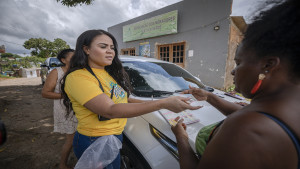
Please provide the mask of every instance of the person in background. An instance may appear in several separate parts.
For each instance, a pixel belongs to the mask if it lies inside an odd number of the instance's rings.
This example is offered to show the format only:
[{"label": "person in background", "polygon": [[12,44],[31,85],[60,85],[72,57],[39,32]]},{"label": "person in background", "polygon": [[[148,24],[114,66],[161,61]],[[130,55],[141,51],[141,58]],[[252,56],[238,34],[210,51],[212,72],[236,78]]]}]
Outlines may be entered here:
[{"label": "person in background", "polygon": [[[201,129],[196,139],[196,152],[201,156],[196,156],[188,142],[188,138],[183,121],[177,118],[178,124],[171,128],[176,137],[179,154],[180,165],[181,169],[255,169],[300,169],[300,108],[299,104],[300,96],[300,27],[300,0],[288,0],[278,2],[269,9],[260,13],[248,27],[243,42],[239,45],[235,59],[236,66],[232,73],[234,77],[235,90],[241,93],[246,97],[252,99],[251,103],[244,107],[227,102],[212,94],[199,89],[192,88],[184,93],[191,93],[199,100],[205,100],[210,103],[226,115],[228,115],[224,121],[214,124],[210,133],[206,133],[207,139],[203,141],[205,132]],[[206,144],[202,152],[200,147],[203,142]],[[267,0],[267,4],[271,3]]]},{"label": "person in background", "polygon": [[55,69],[50,72],[48,76],[42,90],[42,97],[50,99],[54,99],[54,105],[53,109],[54,117],[54,131],[62,134],[66,134],[66,139],[64,144],[62,148],[61,157],[59,168],[62,169],[68,168],[67,163],[70,152],[72,148],[72,143],[74,135],[77,125],[77,120],[75,116],[71,114],[67,116],[67,112],[65,106],[64,107],[60,88],[61,84],[61,80],[67,70],[69,66],[70,60],[74,53],[74,49],[64,49],[59,53],[57,57],[64,65]]},{"label": "person in background", "polygon": [[[188,104],[188,98],[178,97],[171,97],[155,101],[142,102],[128,97],[129,96],[131,87],[128,76],[123,67],[118,55],[118,51],[116,39],[110,33],[103,30],[89,30],[84,32],[78,37],[76,45],[75,53],[70,63],[70,68],[65,75],[64,82],[61,87],[64,95],[64,102],[67,108],[73,109],[78,120],[78,127],[74,137],[73,146],[76,157],[79,159],[85,150],[98,138],[102,136],[115,135],[121,142],[123,138],[122,133],[126,124],[128,117],[134,117],[155,111],[163,108],[168,109],[174,112],[179,112],[188,109],[197,109],[201,107],[194,107]],[[120,168],[120,152],[116,159],[106,167]]]}]

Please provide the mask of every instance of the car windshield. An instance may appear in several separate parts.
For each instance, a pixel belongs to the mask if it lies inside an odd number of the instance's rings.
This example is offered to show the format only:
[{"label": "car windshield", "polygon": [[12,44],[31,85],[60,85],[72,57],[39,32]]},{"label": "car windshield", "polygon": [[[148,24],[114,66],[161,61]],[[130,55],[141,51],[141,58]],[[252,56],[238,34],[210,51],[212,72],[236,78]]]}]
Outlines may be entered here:
[{"label": "car windshield", "polygon": [[49,65],[51,67],[58,67],[63,66],[63,62],[62,64],[57,58],[50,58]]},{"label": "car windshield", "polygon": [[175,92],[179,92],[187,89],[191,86],[198,87],[202,87],[203,84],[189,73],[175,64],[163,63],[150,62],[132,61],[123,61],[124,68],[128,74],[130,79],[131,84],[133,88],[133,94],[144,97],[159,96],[166,94],[171,94]]}]

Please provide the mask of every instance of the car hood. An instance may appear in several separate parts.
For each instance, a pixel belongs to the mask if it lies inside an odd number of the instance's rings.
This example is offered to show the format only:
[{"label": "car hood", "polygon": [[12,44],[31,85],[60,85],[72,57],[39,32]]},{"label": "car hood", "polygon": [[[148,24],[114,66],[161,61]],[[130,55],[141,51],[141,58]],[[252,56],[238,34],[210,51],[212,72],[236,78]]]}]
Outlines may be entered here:
[{"label": "car hood", "polygon": [[[196,137],[200,129],[205,126],[215,123],[222,120],[226,118],[226,117],[215,108],[207,102],[205,101],[197,101],[194,99],[194,101],[190,104],[194,106],[203,106],[203,107],[197,110],[186,110],[186,112],[192,114],[195,118],[199,120],[199,121],[191,124],[187,124],[187,131],[189,138],[190,145],[191,145],[195,152],[195,143]],[[167,121],[162,115],[162,113],[168,111],[166,110],[161,110],[143,115],[141,117],[158,130],[171,139],[176,143],[176,139],[174,135],[171,130],[171,126]],[[235,102],[239,102],[242,100],[240,100],[226,96],[222,91],[214,89],[216,90],[213,93],[223,98],[228,101]],[[173,94],[177,96],[188,97],[194,98],[192,95],[182,94]],[[137,99],[145,100],[149,100],[149,98],[134,97]],[[241,101],[244,102],[249,103],[248,101],[244,100]]]}]

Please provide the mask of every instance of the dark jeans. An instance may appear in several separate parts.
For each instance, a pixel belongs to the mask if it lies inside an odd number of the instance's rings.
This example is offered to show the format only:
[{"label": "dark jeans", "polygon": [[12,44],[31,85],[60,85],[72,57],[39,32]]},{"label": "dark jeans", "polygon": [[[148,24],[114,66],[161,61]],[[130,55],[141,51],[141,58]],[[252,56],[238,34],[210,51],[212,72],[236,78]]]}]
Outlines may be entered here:
[{"label": "dark jeans", "polygon": [[[81,134],[76,131],[74,136],[73,143],[73,149],[75,154],[77,158],[78,159],[79,159],[85,150],[99,137],[94,137],[86,136]],[[114,169],[120,169],[121,158],[120,157],[120,153],[119,153],[115,160],[112,163],[105,167],[105,169],[113,168]],[[122,142],[123,140],[123,134],[119,134],[121,135],[114,135]]]}]

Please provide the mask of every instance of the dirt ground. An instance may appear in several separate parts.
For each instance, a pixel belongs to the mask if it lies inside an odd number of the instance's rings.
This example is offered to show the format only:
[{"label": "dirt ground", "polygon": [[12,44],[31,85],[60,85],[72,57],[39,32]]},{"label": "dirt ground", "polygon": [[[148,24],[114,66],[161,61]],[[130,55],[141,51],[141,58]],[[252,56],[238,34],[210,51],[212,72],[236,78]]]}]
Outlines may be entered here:
[{"label": "dirt ground", "polygon": [[[40,78],[26,78],[4,79],[0,78],[0,115],[1,121],[5,124],[7,132],[7,139],[5,144],[0,147],[0,169],[54,169],[58,168],[60,157],[61,148],[65,140],[64,134],[53,133],[53,101],[41,97],[41,93],[42,87]],[[72,152],[68,163],[73,166],[76,164],[76,158]]]}]

